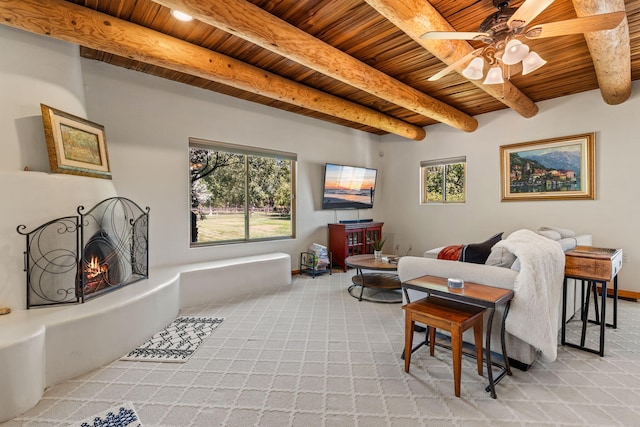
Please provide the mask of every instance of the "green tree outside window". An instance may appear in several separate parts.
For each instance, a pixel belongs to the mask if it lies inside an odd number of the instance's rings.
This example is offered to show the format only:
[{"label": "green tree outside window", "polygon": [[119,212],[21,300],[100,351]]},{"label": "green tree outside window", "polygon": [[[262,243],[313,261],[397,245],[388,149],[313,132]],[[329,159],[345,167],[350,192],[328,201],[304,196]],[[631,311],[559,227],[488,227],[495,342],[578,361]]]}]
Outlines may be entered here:
[{"label": "green tree outside window", "polygon": [[461,158],[450,159],[434,160],[421,162],[421,176],[423,181],[421,185],[422,191],[422,203],[458,203],[465,202],[466,194],[466,159]]},{"label": "green tree outside window", "polygon": [[191,246],[259,240],[277,239],[294,237],[295,229],[293,202],[295,170],[295,154],[287,153],[282,154],[250,147],[237,146],[224,143],[213,143],[209,146],[198,140],[189,147],[191,194]]}]

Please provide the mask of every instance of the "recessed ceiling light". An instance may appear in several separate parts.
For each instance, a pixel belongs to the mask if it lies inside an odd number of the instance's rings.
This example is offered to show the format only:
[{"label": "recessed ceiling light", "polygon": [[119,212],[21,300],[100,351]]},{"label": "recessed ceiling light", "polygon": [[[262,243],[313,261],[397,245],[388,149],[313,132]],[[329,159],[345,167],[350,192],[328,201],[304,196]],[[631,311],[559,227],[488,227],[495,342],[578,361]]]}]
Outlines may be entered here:
[{"label": "recessed ceiling light", "polygon": [[177,19],[181,21],[188,22],[192,20],[193,19],[192,16],[189,15],[183,12],[176,10],[172,10],[172,15]]}]

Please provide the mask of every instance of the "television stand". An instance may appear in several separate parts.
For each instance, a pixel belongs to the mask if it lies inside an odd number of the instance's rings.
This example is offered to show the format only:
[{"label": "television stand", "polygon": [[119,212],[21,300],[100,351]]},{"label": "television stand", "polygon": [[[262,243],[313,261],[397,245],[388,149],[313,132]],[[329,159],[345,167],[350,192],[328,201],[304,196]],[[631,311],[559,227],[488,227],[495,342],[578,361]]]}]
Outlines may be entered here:
[{"label": "television stand", "polygon": [[382,239],[382,230],[383,222],[376,222],[372,220],[356,220],[349,222],[332,223],[328,224],[329,234],[329,250],[332,254],[332,258],[334,266],[341,266],[345,272],[347,271],[346,258],[353,255],[368,254],[373,253],[373,242]]}]

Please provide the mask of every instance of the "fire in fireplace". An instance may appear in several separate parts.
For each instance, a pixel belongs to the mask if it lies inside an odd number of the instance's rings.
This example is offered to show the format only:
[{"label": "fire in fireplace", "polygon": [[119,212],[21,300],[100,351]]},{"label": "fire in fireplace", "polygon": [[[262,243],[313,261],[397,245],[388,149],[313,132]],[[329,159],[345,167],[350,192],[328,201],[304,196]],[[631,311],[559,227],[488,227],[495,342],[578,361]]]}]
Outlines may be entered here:
[{"label": "fire in fireplace", "polygon": [[82,271],[83,276],[77,285],[83,287],[83,293],[86,297],[91,294],[97,293],[119,285],[123,280],[122,270],[127,267],[122,265],[119,257],[117,248],[106,231],[101,230],[90,238],[84,248]]}]

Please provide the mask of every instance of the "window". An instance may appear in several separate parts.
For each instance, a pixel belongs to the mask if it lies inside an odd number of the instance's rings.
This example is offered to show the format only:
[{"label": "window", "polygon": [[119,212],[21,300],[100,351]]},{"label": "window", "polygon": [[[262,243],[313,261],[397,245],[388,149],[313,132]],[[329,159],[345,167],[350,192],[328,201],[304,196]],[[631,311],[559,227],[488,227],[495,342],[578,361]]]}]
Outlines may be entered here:
[{"label": "window", "polygon": [[206,141],[190,138],[189,143],[190,169],[190,186],[191,246],[198,246],[224,243],[291,238],[295,236],[295,218],[294,199],[296,154],[218,142]]},{"label": "window", "polygon": [[465,202],[466,196],[466,156],[453,158],[424,161],[421,162],[421,203],[461,203]]}]

